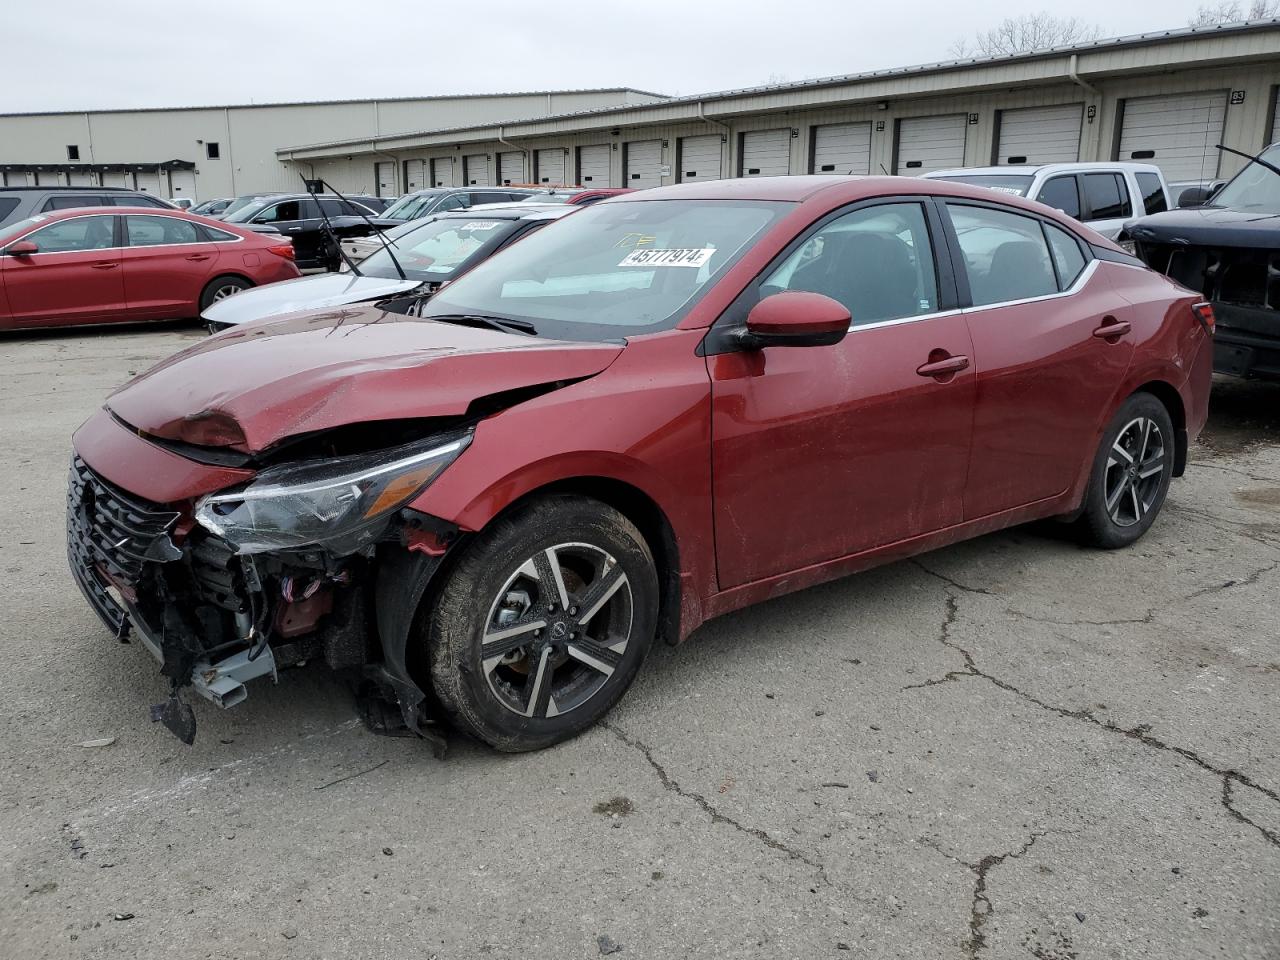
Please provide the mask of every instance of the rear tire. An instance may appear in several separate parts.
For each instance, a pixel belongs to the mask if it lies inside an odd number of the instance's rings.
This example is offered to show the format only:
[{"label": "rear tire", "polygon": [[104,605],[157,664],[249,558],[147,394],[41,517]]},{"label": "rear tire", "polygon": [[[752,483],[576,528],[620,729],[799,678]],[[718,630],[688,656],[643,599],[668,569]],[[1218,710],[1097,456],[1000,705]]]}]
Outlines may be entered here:
[{"label": "rear tire", "polygon": [[201,294],[199,308],[202,313],[214,303],[236,293],[254,286],[252,282],[243,277],[234,275],[223,275],[214,278],[205,287]]},{"label": "rear tire", "polygon": [[1082,513],[1076,525],[1082,542],[1104,549],[1117,549],[1134,543],[1146,533],[1161,510],[1172,478],[1175,450],[1174,428],[1167,409],[1154,395],[1140,391],[1129,397],[1108,424],[1095,457]]},{"label": "rear tire", "polygon": [[577,496],[557,495],[533,501],[487,527],[468,544],[423,621],[434,691],[455,724],[498,750],[513,752],[536,750],[573,737],[601,719],[629,687],[654,639],[660,586],[652,554],[642,535],[624,515],[600,502]]}]

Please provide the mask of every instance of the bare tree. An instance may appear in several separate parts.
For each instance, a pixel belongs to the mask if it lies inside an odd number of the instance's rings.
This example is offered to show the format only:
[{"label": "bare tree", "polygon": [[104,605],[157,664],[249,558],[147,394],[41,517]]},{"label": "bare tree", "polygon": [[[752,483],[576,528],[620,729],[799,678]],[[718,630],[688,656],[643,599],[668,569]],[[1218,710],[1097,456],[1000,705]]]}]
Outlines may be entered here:
[{"label": "bare tree", "polygon": [[1046,12],[1039,12],[1005,19],[996,27],[977,34],[971,39],[963,39],[953,44],[951,51],[956,57],[983,56],[1005,56],[1054,47],[1093,41],[1102,38],[1102,28],[1076,18],[1057,18]]},{"label": "bare tree", "polygon": [[1203,27],[1248,20],[1258,20],[1271,18],[1280,15],[1280,0],[1252,0],[1247,7],[1237,0],[1220,0],[1216,4],[1203,5],[1199,7],[1195,16],[1188,21],[1192,27]]}]

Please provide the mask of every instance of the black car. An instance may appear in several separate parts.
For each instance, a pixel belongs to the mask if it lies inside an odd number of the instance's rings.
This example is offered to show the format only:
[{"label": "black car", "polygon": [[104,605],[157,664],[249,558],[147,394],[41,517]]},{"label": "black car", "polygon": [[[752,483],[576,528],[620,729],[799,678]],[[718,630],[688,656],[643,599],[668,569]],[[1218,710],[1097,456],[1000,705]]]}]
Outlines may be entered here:
[{"label": "black car", "polygon": [[36,187],[14,186],[0,188],[0,227],[40,213],[84,207],[122,206],[173,209],[172,205],[152,195],[122,188],[101,187],[45,186]]},{"label": "black car", "polygon": [[370,235],[376,228],[370,225],[378,212],[360,202],[362,197],[340,198],[336,196],[301,193],[264,196],[222,217],[224,222],[237,224],[263,232],[278,232],[292,239],[297,264],[301,268],[317,268],[336,269],[340,262],[340,253],[328,234],[325,223],[327,217],[329,227],[339,238]]},{"label": "black car", "polygon": [[1142,218],[1127,224],[1120,239],[1131,241],[1144,263],[1200,293],[1212,304],[1215,318],[1214,370],[1231,375],[1280,380],[1280,142],[1269,147],[1227,184],[1211,194],[1205,189],[1184,193],[1179,209]]}]

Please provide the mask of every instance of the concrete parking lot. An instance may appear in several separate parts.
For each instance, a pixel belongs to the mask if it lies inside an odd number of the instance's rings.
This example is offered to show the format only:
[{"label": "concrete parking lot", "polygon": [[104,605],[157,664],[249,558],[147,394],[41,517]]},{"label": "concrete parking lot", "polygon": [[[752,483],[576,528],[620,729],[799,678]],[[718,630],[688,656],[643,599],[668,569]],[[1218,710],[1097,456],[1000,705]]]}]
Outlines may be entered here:
[{"label": "concrete parking lot", "polygon": [[1152,533],[1131,550],[1099,554],[1038,530],[1014,529],[713,621],[679,649],[659,648],[606,726],[542,754],[502,757],[458,737],[442,763],[419,741],[374,737],[356,721],[345,686],[318,666],[284,674],[277,689],[257,683],[245,704],[224,714],[199,705],[200,737],[187,749],[146,716],[167,690],[145,649],[115,644],[80,597],[66,569],[63,542],[64,480],[71,432],[117,383],[204,334],[189,326],[0,338],[0,531],[6,597],[0,607],[0,957],[455,958],[691,957],[1128,958],[1280,958],[1280,388],[1224,381],[1216,386],[1211,425]]}]

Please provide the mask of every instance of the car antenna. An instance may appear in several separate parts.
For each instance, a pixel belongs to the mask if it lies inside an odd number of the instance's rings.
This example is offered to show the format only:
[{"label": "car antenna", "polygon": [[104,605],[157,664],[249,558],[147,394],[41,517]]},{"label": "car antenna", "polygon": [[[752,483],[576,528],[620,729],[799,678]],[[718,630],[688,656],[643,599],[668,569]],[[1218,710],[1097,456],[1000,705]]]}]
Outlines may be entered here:
[{"label": "car antenna", "polygon": [[889,176],[889,173],[883,164],[884,163],[880,163],[879,166],[884,176]]},{"label": "car antenna", "polygon": [[353,207],[378,238],[391,259],[401,280],[407,282],[407,276],[398,259],[392,250],[391,246],[381,230],[375,227],[369,219],[362,211],[359,204],[346,198],[335,188],[326,181],[320,180],[323,185],[341,200]]},{"label": "car antenna", "polygon": [[1261,166],[1280,176],[1280,168],[1264,160],[1259,157],[1221,144],[1216,144],[1216,149],[1245,158]]},{"label": "car antenna", "polygon": [[[343,249],[321,202],[317,197],[316,201],[327,236],[337,248],[340,256],[347,264],[353,274],[357,276],[364,276],[361,272]],[[315,199],[318,187],[322,190],[326,185],[324,180],[309,180],[303,175],[304,183],[309,194]]]}]

